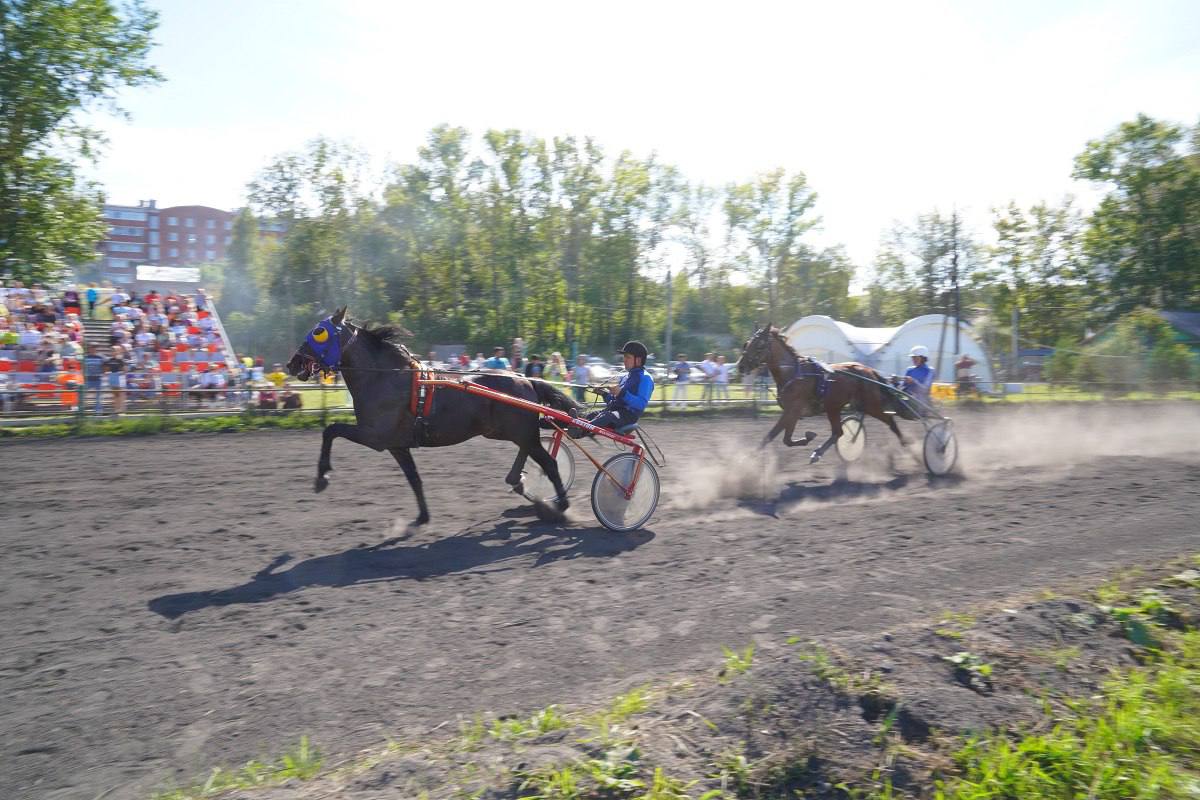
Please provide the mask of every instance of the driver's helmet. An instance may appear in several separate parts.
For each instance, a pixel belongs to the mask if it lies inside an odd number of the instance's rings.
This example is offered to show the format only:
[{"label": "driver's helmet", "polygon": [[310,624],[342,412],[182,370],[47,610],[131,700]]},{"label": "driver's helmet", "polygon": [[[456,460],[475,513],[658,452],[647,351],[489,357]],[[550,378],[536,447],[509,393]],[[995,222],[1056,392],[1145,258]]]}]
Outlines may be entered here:
[{"label": "driver's helmet", "polygon": [[922,357],[928,360],[929,354],[928,348],[922,345],[915,345],[910,351],[910,357]]},{"label": "driver's helmet", "polygon": [[647,349],[641,342],[635,341],[629,341],[624,345],[620,351],[621,354],[628,354],[641,359],[644,361],[648,355]]}]

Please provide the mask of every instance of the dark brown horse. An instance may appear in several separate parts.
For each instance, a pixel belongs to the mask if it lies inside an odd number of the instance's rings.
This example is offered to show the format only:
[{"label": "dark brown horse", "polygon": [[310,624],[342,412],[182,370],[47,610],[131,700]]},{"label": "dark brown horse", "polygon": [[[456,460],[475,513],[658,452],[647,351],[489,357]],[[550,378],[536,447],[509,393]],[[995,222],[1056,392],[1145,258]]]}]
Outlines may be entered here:
[{"label": "dark brown horse", "polygon": [[[345,307],[320,322],[286,365],[289,373],[305,381],[320,371],[341,371],[353,400],[356,424],[336,423],[325,426],[314,488],[318,493],[327,488],[333,440],[340,437],[379,451],[387,450],[401,467],[415,494],[419,510],[416,526],[430,520],[421,480],[411,450],[418,447],[438,447],[458,444],[477,436],[514,442],[520,450],[505,481],[523,496],[522,473],[527,458],[532,458],[550,479],[557,494],[553,501],[559,513],[569,506],[555,459],[542,447],[538,414],[454,388],[442,388],[421,398],[416,378],[422,370],[420,363],[398,339],[401,330],[389,327],[367,328],[345,321]],[[502,371],[473,372],[461,379],[568,413],[578,408],[576,403],[551,385]],[[551,510],[526,495],[543,511]]]},{"label": "dark brown horse", "polygon": [[[785,431],[784,444],[790,447],[808,445],[817,435],[809,430],[801,440],[793,440],[792,435],[800,418],[824,413],[831,426],[831,437],[812,453],[810,460],[816,463],[842,434],[842,410],[848,406],[882,421],[896,434],[902,445],[908,445],[892,414],[884,413],[891,404],[885,385],[887,379],[875,370],[857,362],[846,362],[826,366],[812,359],[798,355],[777,328],[769,324],[759,329],[745,344],[738,365],[739,373],[744,374],[766,363],[777,386],[777,399],[783,410],[783,416],[764,437],[760,446],[764,446]],[[859,380],[856,375],[868,380]]]}]

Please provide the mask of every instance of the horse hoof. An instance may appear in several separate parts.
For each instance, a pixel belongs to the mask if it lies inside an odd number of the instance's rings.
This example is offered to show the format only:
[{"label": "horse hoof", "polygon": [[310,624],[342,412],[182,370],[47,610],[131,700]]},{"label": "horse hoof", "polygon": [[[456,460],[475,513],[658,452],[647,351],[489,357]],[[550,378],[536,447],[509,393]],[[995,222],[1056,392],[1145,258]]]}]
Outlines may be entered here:
[{"label": "horse hoof", "polygon": [[518,495],[525,496],[525,489],[523,481],[517,483],[512,485],[512,491]]},{"label": "horse hoof", "polygon": [[566,517],[562,510],[553,507],[542,501],[535,501],[534,506],[535,512],[540,521],[560,523],[565,521]]},{"label": "horse hoof", "polygon": [[569,507],[569,500],[565,494],[555,498],[555,507],[561,512],[565,512]]},{"label": "horse hoof", "polygon": [[314,492],[319,493],[323,491],[328,487],[329,483],[328,479],[324,475],[320,475],[315,479],[314,486]]},{"label": "horse hoof", "polygon": [[421,526],[426,524],[430,521],[430,517],[428,513],[421,513],[417,518],[412,524],[413,527]]},{"label": "horse hoof", "polygon": [[817,452],[813,452],[810,457],[810,464],[815,464],[819,462],[822,458],[821,454]]}]

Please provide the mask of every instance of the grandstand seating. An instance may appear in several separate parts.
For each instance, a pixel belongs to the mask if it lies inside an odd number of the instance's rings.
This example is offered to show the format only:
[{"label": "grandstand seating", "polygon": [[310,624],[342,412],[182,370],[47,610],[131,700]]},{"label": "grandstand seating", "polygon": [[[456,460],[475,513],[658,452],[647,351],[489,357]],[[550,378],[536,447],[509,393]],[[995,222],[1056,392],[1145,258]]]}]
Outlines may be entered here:
[{"label": "grandstand seating", "polygon": [[[9,411],[18,406],[49,410],[78,408],[80,396],[71,384],[82,386],[84,382],[82,358],[71,355],[62,355],[53,371],[38,371],[55,348],[44,343],[35,350],[31,346],[22,347],[11,339],[0,345],[0,392],[6,401],[1,411]],[[165,348],[134,348],[138,358],[127,374],[131,398],[138,395],[137,387],[160,385],[167,393],[179,397],[187,381],[186,374],[234,367],[232,350],[222,327],[201,322],[213,315],[207,310],[194,310],[195,323],[188,326],[187,336],[205,336],[209,328],[218,340],[194,345],[182,339]],[[82,350],[94,344],[105,357],[112,353],[112,319],[84,319],[76,321],[62,314],[61,305],[52,298],[42,304],[44,308],[59,307],[53,323],[40,316],[35,318],[25,313],[28,307],[8,302],[10,312],[4,327],[17,330],[15,323],[35,325],[45,333],[82,334]],[[12,301],[11,294],[0,302]],[[212,298],[204,298],[211,308]],[[105,406],[110,399],[105,391]]]}]

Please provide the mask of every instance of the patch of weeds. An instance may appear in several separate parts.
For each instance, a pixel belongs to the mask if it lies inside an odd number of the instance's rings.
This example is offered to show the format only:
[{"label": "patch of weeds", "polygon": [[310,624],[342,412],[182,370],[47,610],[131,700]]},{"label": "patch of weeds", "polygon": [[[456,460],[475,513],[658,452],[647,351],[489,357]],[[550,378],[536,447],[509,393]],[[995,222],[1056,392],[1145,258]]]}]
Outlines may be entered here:
[{"label": "patch of weeds", "polygon": [[[519,800],[577,800],[584,797],[577,766],[569,765],[561,768],[549,767],[523,774],[523,779],[519,786]],[[525,790],[533,790],[528,795]]]},{"label": "patch of weeds", "polygon": [[1164,582],[1165,585],[1191,588],[1200,590],[1200,569],[1187,569],[1168,578]]},{"label": "patch of weeds", "polygon": [[1115,580],[1109,580],[1094,589],[1092,593],[1098,604],[1105,606],[1110,606],[1114,605],[1128,597],[1128,592],[1122,588],[1119,581]]},{"label": "patch of weeds", "polygon": [[1066,672],[1073,661],[1079,658],[1081,651],[1080,646],[1067,646],[1069,647],[1054,648],[1035,650],[1031,651],[1031,655],[1050,661],[1059,671]]},{"label": "patch of weeds", "polygon": [[934,629],[934,634],[946,639],[959,640],[963,638],[965,630],[974,626],[976,622],[975,616],[969,613],[947,612],[939,621],[940,627]]},{"label": "patch of weeds", "polygon": [[[635,800],[692,800],[688,791],[696,782],[685,782],[667,775],[663,771],[661,767],[656,767],[651,781],[645,793],[638,796]],[[712,790],[701,795],[699,800],[714,800],[722,795],[721,790]]]},{"label": "patch of weeds", "polygon": [[1159,638],[1153,629],[1154,624],[1175,629],[1184,629],[1182,615],[1167,596],[1157,589],[1143,589],[1139,594],[1132,598],[1133,604],[1118,606],[1100,606],[1101,610],[1110,614],[1121,626],[1127,638],[1138,646],[1158,650],[1161,646]]},{"label": "patch of weeds", "polygon": [[992,666],[984,661],[979,655],[966,651],[961,651],[951,656],[944,656],[942,659],[954,665],[954,677],[965,686],[980,693],[990,693],[993,688],[991,677],[993,670]]},{"label": "patch of weeds", "polygon": [[493,738],[502,741],[510,741],[515,739],[539,736],[553,731],[568,728],[572,723],[561,714],[557,705],[550,705],[524,720],[516,718],[494,720],[488,731]]},{"label": "patch of weeds", "polygon": [[808,663],[817,677],[839,691],[848,692],[851,688],[854,681],[849,671],[837,664],[827,650],[814,642],[810,642],[805,650],[797,656],[802,661]]},{"label": "patch of weeds", "polygon": [[749,793],[753,787],[751,776],[753,765],[742,752],[735,750],[727,750],[718,756],[714,763],[715,771],[709,775],[710,778],[720,780],[722,791],[732,791],[739,795]]},{"label": "patch of weeds", "polygon": [[649,687],[638,687],[614,699],[608,708],[587,718],[583,723],[593,730],[594,735],[582,741],[597,742],[607,747],[619,740],[615,734],[615,728],[630,717],[649,710],[651,694]]},{"label": "patch of weeds", "polygon": [[752,667],[755,647],[752,642],[740,651],[736,651],[726,647],[722,648],[725,658],[724,663],[718,674],[719,681],[724,683],[747,672]]},{"label": "patch of weeds", "polygon": [[1002,734],[971,739],[954,757],[961,773],[956,779],[939,783],[937,796],[946,800],[982,800],[986,798],[1066,798],[1083,797],[1105,800],[1134,797],[1195,797],[1200,786],[1193,771],[1195,754],[1200,746],[1200,633],[1188,631],[1175,639],[1178,647],[1147,668],[1133,668],[1108,680],[1099,699],[1069,705],[1073,716],[1057,720],[1050,731],[1016,738]]},{"label": "patch of weeds", "polygon": [[459,746],[465,750],[473,750],[479,747],[488,731],[487,726],[482,715],[476,714],[475,718],[470,723],[460,722]]},{"label": "patch of weeds", "polygon": [[637,761],[641,756],[635,748],[622,760],[616,761],[605,759],[591,759],[584,764],[584,769],[592,782],[600,792],[611,794],[626,795],[645,787],[645,782],[639,779]]},{"label": "patch of weeds", "polygon": [[204,782],[191,787],[173,790],[155,795],[153,800],[195,800],[208,797],[220,792],[236,789],[247,789],[285,782],[294,779],[303,781],[312,780],[320,771],[322,761],[319,751],[311,745],[308,737],[304,735],[296,749],[289,751],[280,757],[278,761],[270,764],[255,760],[251,760],[238,769],[232,770],[216,767]]}]

